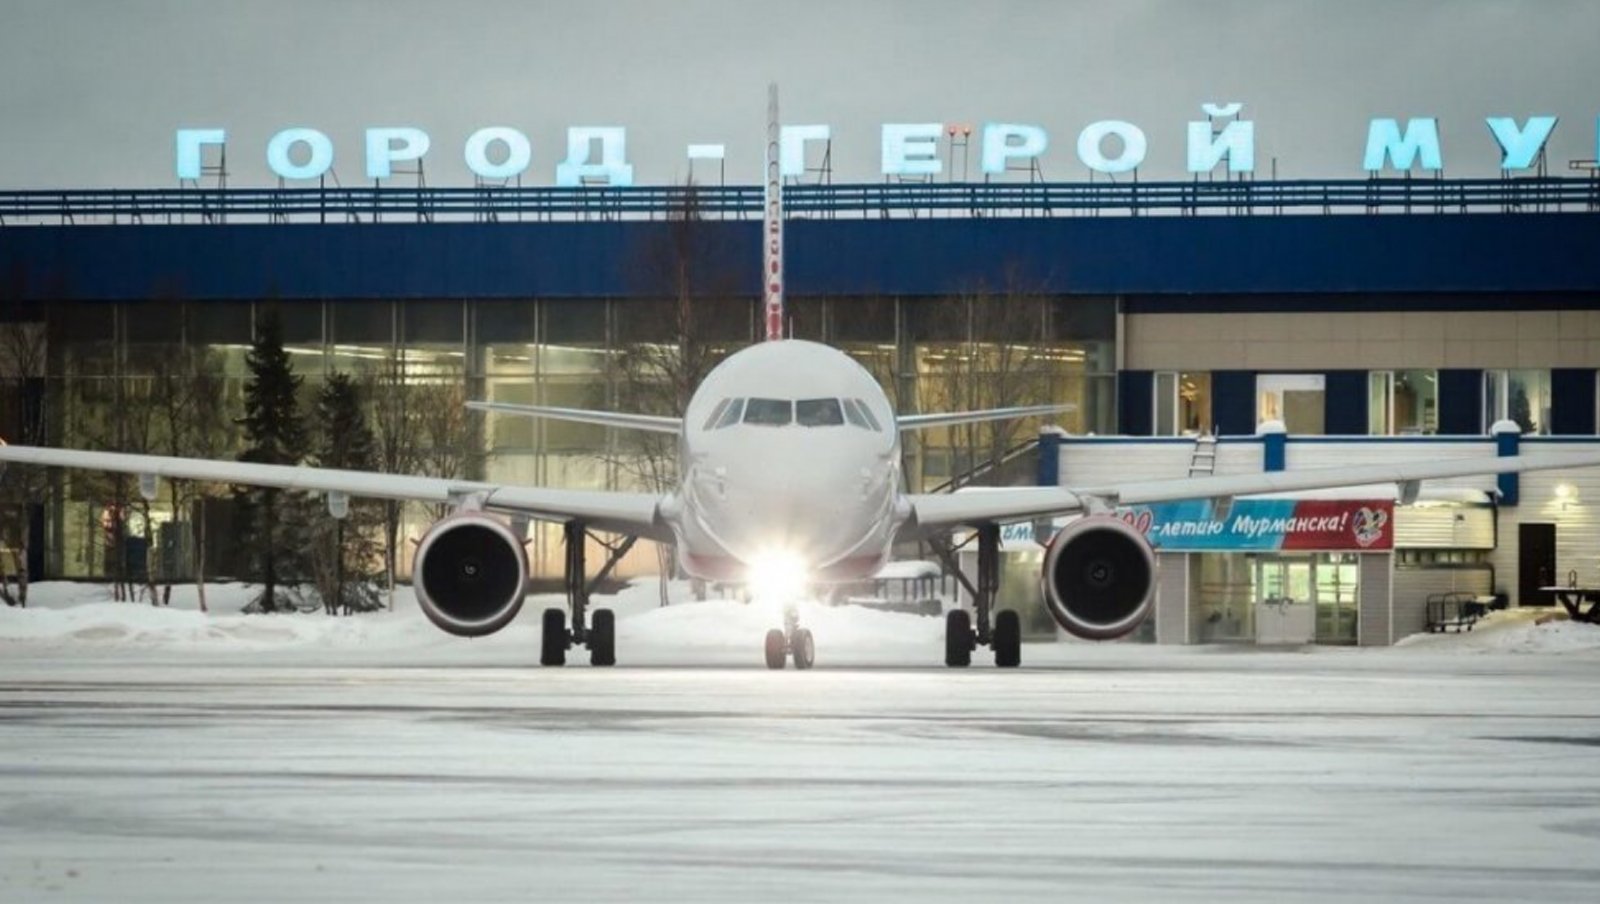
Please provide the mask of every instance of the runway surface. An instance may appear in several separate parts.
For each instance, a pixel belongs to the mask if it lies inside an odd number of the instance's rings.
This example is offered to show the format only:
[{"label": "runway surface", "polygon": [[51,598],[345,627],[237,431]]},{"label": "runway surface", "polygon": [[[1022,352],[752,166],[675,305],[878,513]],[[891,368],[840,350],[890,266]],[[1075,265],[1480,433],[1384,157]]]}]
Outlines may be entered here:
[{"label": "runway surface", "polygon": [[3,649],[0,682],[0,901],[875,900],[1591,900],[1600,883],[1600,659],[1593,655],[1482,655],[1434,650],[1325,650],[1281,654],[1211,648],[1028,645],[1024,671],[942,669],[820,662],[817,671],[772,673],[737,663],[559,670],[474,664],[468,651],[443,664],[390,653],[348,665],[288,654],[19,646]]}]

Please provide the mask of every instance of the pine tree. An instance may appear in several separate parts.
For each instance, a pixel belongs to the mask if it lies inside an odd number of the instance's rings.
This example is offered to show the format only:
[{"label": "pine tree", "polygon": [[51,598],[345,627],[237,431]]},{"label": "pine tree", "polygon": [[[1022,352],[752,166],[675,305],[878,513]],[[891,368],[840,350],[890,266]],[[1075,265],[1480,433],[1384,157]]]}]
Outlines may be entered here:
[{"label": "pine tree", "polygon": [[[251,374],[245,388],[245,415],[239,422],[247,444],[240,461],[297,466],[307,455],[306,432],[298,411],[295,397],[303,379],[295,375],[288,355],[283,346],[281,325],[275,313],[268,313],[257,322],[255,339],[245,361]],[[268,488],[248,488],[236,490],[243,522],[242,538],[251,553],[262,591],[251,607],[269,613],[292,607],[278,596],[280,579],[303,572],[299,556],[302,548],[295,540],[302,535],[304,503],[280,490]]]},{"label": "pine tree", "polygon": [[[327,614],[374,610],[382,606],[374,581],[377,575],[381,552],[376,537],[384,522],[382,505],[370,499],[350,500],[348,515],[340,520],[325,512],[319,519],[317,529],[307,534],[312,540],[311,556],[319,590]],[[317,465],[328,468],[370,471],[377,470],[377,442],[363,410],[361,394],[349,375],[338,373],[331,376],[319,395],[316,417],[317,435]]]}]

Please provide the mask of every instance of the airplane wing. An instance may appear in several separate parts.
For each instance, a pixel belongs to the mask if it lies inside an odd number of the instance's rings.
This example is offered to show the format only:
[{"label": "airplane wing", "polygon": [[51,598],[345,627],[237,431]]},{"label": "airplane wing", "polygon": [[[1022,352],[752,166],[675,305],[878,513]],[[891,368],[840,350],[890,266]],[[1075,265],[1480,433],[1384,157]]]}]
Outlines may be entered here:
[{"label": "airplane wing", "polygon": [[1075,404],[1059,404],[982,410],[962,412],[902,415],[895,420],[900,430],[922,429],[988,421],[1039,416],[1077,409]]},{"label": "airplane wing", "polygon": [[659,540],[671,540],[670,531],[657,514],[661,497],[654,494],[601,491],[583,491],[525,487],[484,482],[370,472],[161,456],[5,445],[0,443],[0,468],[6,463],[64,467],[324,493],[341,492],[353,496],[446,504],[478,496],[487,510],[557,522],[577,520],[598,528]]},{"label": "airplane wing", "polygon": [[954,527],[1019,521],[1032,518],[1080,512],[1098,504],[1113,507],[1190,499],[1223,498],[1381,483],[1409,484],[1418,481],[1515,472],[1600,466],[1600,455],[1526,454],[1516,456],[1473,458],[1410,463],[1362,465],[1145,481],[1087,487],[1029,487],[965,493],[907,495],[911,513],[901,529],[902,536],[924,536]]},{"label": "airplane wing", "polygon": [[467,401],[465,406],[470,409],[545,418],[623,428],[677,434],[683,429],[681,418],[604,411],[483,401]]}]

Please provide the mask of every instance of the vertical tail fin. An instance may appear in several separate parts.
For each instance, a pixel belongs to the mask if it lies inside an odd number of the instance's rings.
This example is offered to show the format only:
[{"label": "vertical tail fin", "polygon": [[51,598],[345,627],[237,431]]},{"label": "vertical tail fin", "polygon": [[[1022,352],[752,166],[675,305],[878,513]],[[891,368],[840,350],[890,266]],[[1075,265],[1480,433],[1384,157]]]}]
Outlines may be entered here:
[{"label": "vertical tail fin", "polygon": [[780,169],[780,133],[777,84],[769,84],[763,231],[764,260],[763,267],[765,339],[769,341],[782,340],[784,331],[784,291],[782,177]]}]

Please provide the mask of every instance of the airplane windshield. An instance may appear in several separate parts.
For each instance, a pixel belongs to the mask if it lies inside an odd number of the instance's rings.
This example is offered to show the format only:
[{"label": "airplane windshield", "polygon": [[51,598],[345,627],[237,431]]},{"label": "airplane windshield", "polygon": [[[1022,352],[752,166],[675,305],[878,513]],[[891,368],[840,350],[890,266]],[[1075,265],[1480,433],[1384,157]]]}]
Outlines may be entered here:
[{"label": "airplane windshield", "polygon": [[883,432],[879,422],[865,402],[859,399],[854,399],[855,403],[861,414],[873,431],[878,432]]},{"label": "airplane windshield", "polygon": [[821,399],[802,399],[795,402],[795,418],[798,424],[805,427],[835,426],[844,424],[844,417],[837,399],[825,398]]},{"label": "airplane windshield", "polygon": [[793,404],[788,400],[752,398],[747,401],[744,414],[744,423],[763,426],[785,426],[791,423],[793,416],[792,412]]},{"label": "airplane windshield", "polygon": [[702,429],[707,430],[714,429],[723,414],[730,404],[731,399],[725,398],[719,401],[706,420]]},{"label": "airplane windshield", "polygon": [[869,430],[871,429],[863,417],[855,400],[851,399],[844,399],[842,402],[846,419],[852,425],[859,428]]},{"label": "airplane windshield", "polygon": [[719,407],[720,417],[707,429],[722,429],[739,423],[744,409],[744,399],[732,399],[728,405],[724,408]]}]

